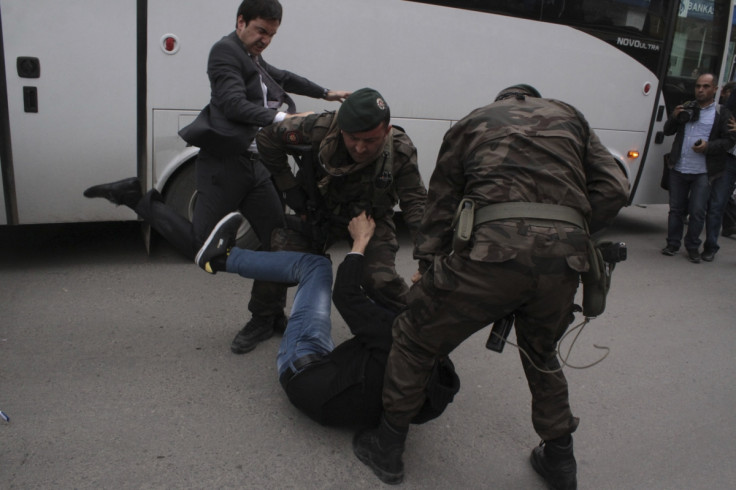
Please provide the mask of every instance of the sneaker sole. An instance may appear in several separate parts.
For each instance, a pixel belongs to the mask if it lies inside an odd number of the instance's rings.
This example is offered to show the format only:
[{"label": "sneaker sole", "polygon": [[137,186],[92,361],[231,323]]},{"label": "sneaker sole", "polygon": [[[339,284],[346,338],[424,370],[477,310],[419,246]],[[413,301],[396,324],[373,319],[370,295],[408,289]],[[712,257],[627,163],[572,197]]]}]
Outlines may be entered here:
[{"label": "sneaker sole", "polygon": [[220,220],[213,229],[205,242],[200,249],[195,258],[195,264],[196,264],[204,269],[204,264],[200,264],[203,254],[206,252],[210,245],[217,235],[217,233],[226,222],[235,216],[239,216],[241,214],[238,212],[231,212]]}]

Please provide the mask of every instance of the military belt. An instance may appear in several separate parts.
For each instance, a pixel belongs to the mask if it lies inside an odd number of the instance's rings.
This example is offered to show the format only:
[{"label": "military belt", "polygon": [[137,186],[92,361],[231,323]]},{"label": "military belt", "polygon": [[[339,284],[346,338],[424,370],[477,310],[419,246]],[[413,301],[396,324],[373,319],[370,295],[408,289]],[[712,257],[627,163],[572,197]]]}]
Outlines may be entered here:
[{"label": "military belt", "polygon": [[[474,225],[492,221],[511,219],[523,219],[529,221],[541,221],[542,226],[550,226],[549,223],[544,223],[544,221],[560,221],[568,223],[583,229],[587,229],[586,221],[581,213],[575,209],[570,207],[552,204],[529,202],[508,202],[488,205],[475,211],[474,218]],[[538,224],[529,222],[529,224]]]}]

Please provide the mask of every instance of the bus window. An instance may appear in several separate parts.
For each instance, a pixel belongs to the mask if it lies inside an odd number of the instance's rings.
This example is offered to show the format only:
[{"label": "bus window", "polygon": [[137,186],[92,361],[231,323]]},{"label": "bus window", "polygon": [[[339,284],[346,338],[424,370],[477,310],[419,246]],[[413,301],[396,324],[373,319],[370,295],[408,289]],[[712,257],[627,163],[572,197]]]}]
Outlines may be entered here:
[{"label": "bus window", "polygon": [[667,112],[671,113],[677,105],[693,98],[695,81],[700,74],[707,72],[716,74],[717,81],[721,63],[721,57],[726,35],[727,24],[719,21],[725,18],[731,18],[730,2],[723,0],[710,1],[706,0],[693,1],[681,0],[674,33],[668,67],[663,86],[663,93]]},{"label": "bus window", "polygon": [[505,0],[414,0],[420,2],[470,10],[474,10],[554,23],[574,25],[603,26],[634,31],[661,39],[664,35],[662,16],[665,11],[664,0],[523,0],[512,2]]},{"label": "bus window", "polygon": [[605,41],[635,59],[655,73],[658,69],[660,56],[663,50],[663,41],[666,33],[665,24],[667,7],[664,0],[523,0],[515,2],[509,2],[505,0],[412,0],[420,2],[491,13],[570,26]]}]

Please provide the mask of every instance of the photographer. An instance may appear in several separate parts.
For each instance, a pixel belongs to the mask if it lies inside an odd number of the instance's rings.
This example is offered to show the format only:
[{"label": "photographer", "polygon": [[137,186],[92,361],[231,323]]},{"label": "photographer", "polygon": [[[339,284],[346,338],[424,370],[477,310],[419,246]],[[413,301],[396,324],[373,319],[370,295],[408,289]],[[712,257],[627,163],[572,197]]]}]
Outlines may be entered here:
[{"label": "photographer", "polygon": [[[731,113],[728,109],[715,103],[715,96],[718,88],[714,74],[704,73],[697,78],[695,86],[695,100],[676,107],[664,127],[665,135],[676,134],[669,160],[669,205],[667,245],[661,251],[664,255],[673,256],[679,251],[684,231],[684,216],[689,215],[688,229],[684,239],[688,259],[695,264],[701,261],[700,247],[701,241],[699,237],[705,225],[712,183],[723,175],[726,163],[726,154],[736,141],[736,136],[727,129]],[[712,261],[717,250],[717,245],[706,240],[702,256],[703,260]]]}]

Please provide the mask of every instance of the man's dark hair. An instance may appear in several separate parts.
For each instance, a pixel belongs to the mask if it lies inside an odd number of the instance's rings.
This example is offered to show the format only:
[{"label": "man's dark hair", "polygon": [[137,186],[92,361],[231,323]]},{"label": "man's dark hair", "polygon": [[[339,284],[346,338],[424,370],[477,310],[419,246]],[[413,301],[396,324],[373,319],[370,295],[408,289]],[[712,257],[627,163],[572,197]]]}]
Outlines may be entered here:
[{"label": "man's dark hair", "polygon": [[282,6],[278,0],[243,0],[237,11],[236,19],[242,15],[245,22],[247,25],[252,19],[261,18],[265,20],[274,20],[280,23],[282,19]]}]

